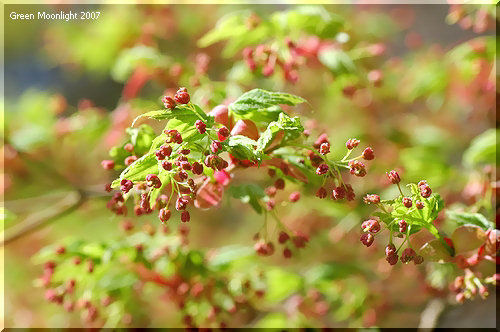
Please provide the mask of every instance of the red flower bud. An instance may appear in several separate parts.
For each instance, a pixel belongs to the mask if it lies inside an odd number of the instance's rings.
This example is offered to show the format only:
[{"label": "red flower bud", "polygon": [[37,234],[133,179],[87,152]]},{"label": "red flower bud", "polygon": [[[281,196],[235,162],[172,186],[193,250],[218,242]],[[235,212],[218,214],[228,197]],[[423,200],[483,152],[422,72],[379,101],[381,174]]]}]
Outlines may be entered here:
[{"label": "red flower bud", "polygon": [[368,232],[377,233],[379,230],[380,232],[380,225],[378,221],[373,219],[369,219],[369,220],[364,221],[361,226],[364,232]]},{"label": "red flower bud", "polygon": [[172,98],[168,96],[164,96],[162,100],[162,101],[167,109],[174,109],[176,105],[176,103],[173,98]]},{"label": "red flower bud", "polygon": [[324,187],[320,187],[317,191],[316,193],[316,197],[317,197],[321,199],[323,199],[327,196],[327,192],[325,188]]},{"label": "red flower bud", "polygon": [[358,146],[360,142],[358,139],[352,138],[353,139],[349,139],[346,141],[346,145],[347,149],[351,150]]},{"label": "red flower bud", "polygon": [[317,175],[322,175],[326,174],[329,170],[329,168],[327,164],[321,164],[317,167],[316,172]]},{"label": "red flower bud", "polygon": [[362,155],[363,159],[368,160],[373,160],[375,158],[373,149],[371,147],[368,147],[363,151]]},{"label": "red flower bud", "polygon": [[373,244],[374,240],[374,236],[370,233],[365,233],[361,236],[360,240],[365,246],[369,247]]},{"label": "red flower bud", "polygon": [[101,167],[102,165],[103,169],[108,170],[112,170],[115,166],[115,164],[113,160],[104,160],[101,163]]},{"label": "red flower bud", "polygon": [[403,252],[401,258],[401,262],[406,264],[407,263],[408,263],[414,259],[416,255],[415,251],[411,248],[406,248]]},{"label": "red flower bud", "polygon": [[404,197],[402,200],[403,205],[408,208],[411,208],[412,206],[412,199],[409,197]]},{"label": "red flower bud", "polygon": [[388,173],[386,173],[388,178],[390,182],[394,184],[398,184],[401,181],[400,178],[399,174],[395,171],[393,170]]},{"label": "red flower bud", "polygon": [[183,212],[182,210],[181,217],[181,221],[185,223],[185,222],[189,222],[190,220],[190,215],[188,211],[184,210]]},{"label": "red flower bud", "polygon": [[297,202],[300,198],[300,192],[296,191],[294,192],[292,192],[289,197],[290,202]]}]

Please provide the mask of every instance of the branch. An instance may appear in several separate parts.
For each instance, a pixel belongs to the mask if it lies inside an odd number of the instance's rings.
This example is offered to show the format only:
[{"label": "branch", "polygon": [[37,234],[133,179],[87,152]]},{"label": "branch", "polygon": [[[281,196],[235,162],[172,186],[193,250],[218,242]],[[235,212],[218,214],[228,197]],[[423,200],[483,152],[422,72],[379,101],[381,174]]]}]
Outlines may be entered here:
[{"label": "branch", "polygon": [[69,193],[69,194],[56,203],[45,209],[36,213],[31,214],[23,221],[9,228],[2,233],[1,245],[3,246],[13,241],[22,236],[32,232],[42,226],[68,214],[80,207],[83,203],[87,201],[88,197],[83,191],[75,191]]}]

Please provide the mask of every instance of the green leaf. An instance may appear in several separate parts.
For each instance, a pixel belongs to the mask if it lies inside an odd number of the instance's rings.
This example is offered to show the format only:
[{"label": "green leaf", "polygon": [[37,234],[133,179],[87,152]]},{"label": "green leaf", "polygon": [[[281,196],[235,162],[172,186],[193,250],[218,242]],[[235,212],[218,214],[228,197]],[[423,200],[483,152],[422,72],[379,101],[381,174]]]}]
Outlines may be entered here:
[{"label": "green leaf", "polygon": [[463,160],[464,164],[470,167],[475,166],[479,164],[496,164],[496,144],[498,131],[492,128],[487,130],[473,139],[469,147],[465,152],[463,156]]},{"label": "green leaf", "polygon": [[451,256],[447,248],[443,244],[440,240],[436,239],[431,241],[424,244],[420,249],[419,254],[428,260],[434,261],[445,260],[450,260]]},{"label": "green leaf", "polygon": [[290,33],[295,34],[299,32],[318,36],[322,38],[334,38],[343,24],[342,18],[329,12],[321,6],[304,5],[294,8],[287,11],[274,13],[271,19],[274,25],[284,33]]},{"label": "green leaf", "polygon": [[273,312],[275,313],[270,313],[266,315],[262,318],[256,323],[255,328],[274,329],[272,328],[278,329],[282,329],[290,326],[290,321],[286,314],[278,312]]},{"label": "green leaf", "polygon": [[111,70],[111,75],[115,81],[123,82],[132,74],[135,69],[141,65],[150,68],[166,65],[168,61],[167,57],[163,56],[156,48],[141,45],[131,48],[125,49],[119,56],[115,64]]},{"label": "green leaf", "polygon": [[93,258],[98,259],[99,259],[103,256],[105,249],[101,244],[95,243],[88,243],[81,248],[81,252],[86,255]]},{"label": "green leaf", "polygon": [[473,225],[465,225],[459,227],[455,229],[451,237],[455,248],[455,253],[462,253],[479,248],[484,243],[486,239],[486,235],[483,229],[477,226]]},{"label": "green leaf", "polygon": [[148,151],[154,138],[157,136],[154,131],[149,125],[143,124],[137,128],[127,128],[126,131],[128,135],[129,133],[131,143],[134,147],[134,152],[138,155],[142,155]]},{"label": "green leaf", "polygon": [[259,200],[267,196],[262,188],[254,184],[249,184],[245,185],[234,186],[230,187],[230,193],[232,197],[238,199],[244,203],[250,204],[258,214],[262,214],[262,208],[259,202]]},{"label": "green leaf", "polygon": [[116,264],[99,278],[96,286],[108,292],[119,289],[131,287],[139,279],[134,273],[130,271],[118,264]]},{"label": "green leaf", "polygon": [[266,130],[262,133],[257,142],[257,150],[264,151],[271,144],[273,140],[280,131],[283,130],[285,134],[283,138],[282,143],[296,138],[300,136],[304,130],[303,126],[301,125],[299,117],[294,117],[292,118],[285,113],[280,113],[278,121],[274,121],[269,124]]},{"label": "green leaf", "polygon": [[274,303],[278,303],[284,300],[291,295],[296,292],[300,290],[303,285],[303,279],[299,275],[287,272],[283,270],[277,269],[273,269],[266,272],[266,277],[268,285],[268,290],[265,297],[269,302]]},{"label": "green leaf", "polygon": [[158,120],[163,120],[176,119],[189,124],[194,124],[196,120],[200,119],[205,122],[209,120],[209,116],[204,113],[197,105],[191,104],[194,108],[191,108],[187,105],[177,105],[173,110],[165,109],[166,110],[151,111],[140,115],[133,120],[132,127],[133,127],[138,119],[145,117]]},{"label": "green leaf", "polygon": [[347,74],[356,72],[356,67],[354,63],[347,53],[339,49],[328,47],[320,50],[318,57],[321,63],[331,70],[335,75]]},{"label": "green leaf", "polygon": [[356,274],[364,273],[364,271],[360,265],[356,263],[338,263],[330,262],[332,263],[316,265],[308,270],[304,278],[310,283],[314,283],[318,282],[322,280],[327,280],[329,281],[337,279],[343,279]]},{"label": "green leaf", "polygon": [[[273,155],[282,159],[286,161],[290,164],[297,168],[302,174],[297,174],[296,170],[292,168],[291,170],[291,174],[286,175],[279,170],[281,176],[285,177],[289,180],[296,182],[298,180],[314,185],[321,186],[323,179],[315,174],[315,168],[308,165],[308,163],[304,162],[304,156],[297,150],[293,148],[289,147],[283,147],[277,149],[273,151]],[[303,179],[304,176],[307,180]]]},{"label": "green leaf", "polygon": [[254,11],[246,10],[244,11],[235,12],[222,17],[217,23],[215,28],[207,33],[202,38],[198,40],[198,46],[203,48],[223,40],[227,40],[226,46],[223,50],[222,55],[224,57],[230,57],[235,55],[240,50],[249,45],[255,45],[263,42],[274,35],[274,30],[271,24],[266,21],[262,21],[256,26],[250,29],[248,27],[247,23],[253,14]]},{"label": "green leaf", "polygon": [[278,92],[271,92],[260,89],[254,89],[247,92],[242,95],[235,101],[229,105],[230,111],[240,116],[243,116],[249,113],[267,109],[276,105],[289,105],[294,106],[298,104],[306,102],[306,100],[300,97],[291,94]]},{"label": "green leaf", "polygon": [[229,38],[238,36],[247,33],[248,29],[245,24],[246,19],[251,15],[251,11],[241,11],[239,12],[234,12],[226,15],[219,19],[219,20],[216,24],[214,29],[205,34],[202,38],[199,39],[197,43],[199,47],[204,48],[209,46],[215,43]]},{"label": "green leaf", "polygon": [[227,247],[218,248],[214,257],[210,261],[210,265],[216,267],[229,264],[237,260],[251,256],[255,255],[255,251],[252,247],[232,246],[225,246]]},{"label": "green leaf", "polygon": [[256,141],[245,136],[239,135],[235,136],[230,136],[225,143],[227,146],[227,151],[232,155],[239,159],[244,160],[261,160],[261,154],[254,150],[257,145]]},{"label": "green leaf", "polygon": [[452,221],[453,221],[459,225],[475,225],[480,227],[484,230],[494,227],[494,223],[490,221],[483,215],[479,213],[474,213],[460,212],[448,210],[446,212],[447,217]]},{"label": "green leaf", "polygon": [[117,188],[120,184],[121,179],[127,179],[133,181],[143,181],[148,174],[158,174],[158,169],[156,157],[154,153],[149,153],[138,159],[130,165],[121,173],[119,178],[112,182],[112,188]]}]

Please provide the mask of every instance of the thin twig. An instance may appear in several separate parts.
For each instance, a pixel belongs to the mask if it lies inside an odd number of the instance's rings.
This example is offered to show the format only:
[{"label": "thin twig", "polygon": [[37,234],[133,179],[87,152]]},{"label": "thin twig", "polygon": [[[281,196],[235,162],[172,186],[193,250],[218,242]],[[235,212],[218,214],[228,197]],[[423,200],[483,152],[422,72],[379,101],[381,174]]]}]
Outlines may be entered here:
[{"label": "thin twig", "polygon": [[1,245],[4,246],[20,237],[32,232],[39,228],[68,214],[80,207],[83,203],[87,201],[88,197],[83,191],[76,191],[69,194],[58,202],[39,212],[31,214],[23,221],[9,228],[2,233]]}]

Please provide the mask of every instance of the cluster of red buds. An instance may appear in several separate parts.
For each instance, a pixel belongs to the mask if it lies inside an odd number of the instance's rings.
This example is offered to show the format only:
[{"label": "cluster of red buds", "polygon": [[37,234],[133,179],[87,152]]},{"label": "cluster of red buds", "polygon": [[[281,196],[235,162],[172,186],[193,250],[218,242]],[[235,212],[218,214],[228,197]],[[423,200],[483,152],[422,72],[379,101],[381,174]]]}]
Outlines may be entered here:
[{"label": "cluster of red buds", "polygon": [[474,299],[478,295],[484,300],[489,294],[486,284],[497,285],[500,278],[500,274],[496,273],[489,277],[485,278],[481,278],[480,275],[476,274],[469,269],[465,269],[465,275],[456,277],[454,281],[450,286],[450,290],[456,293],[455,299],[459,303],[463,303],[467,299]]},{"label": "cluster of red buds", "polygon": [[[227,281],[227,271],[220,272],[214,271],[208,276],[202,276],[195,274],[186,276],[182,274],[183,266],[177,266],[175,271],[166,275],[160,273],[156,270],[136,261],[130,261],[126,265],[130,272],[136,275],[141,283],[153,283],[165,288],[165,298],[177,307],[182,317],[183,324],[190,329],[199,326],[206,326],[224,328],[232,321],[231,316],[242,310],[246,310],[265,295],[266,290],[265,275],[259,271],[250,271],[246,274],[238,273],[241,278],[241,290],[235,291],[231,290]],[[88,283],[76,281],[95,278],[100,275],[93,275],[94,269],[94,264],[102,264],[101,260],[91,261],[85,254],[74,248],[69,252],[62,246],[53,250],[54,260],[47,261],[44,265],[43,274],[40,279],[40,285],[45,288],[45,297],[47,301],[61,306],[70,313],[76,310],[81,311],[83,323],[93,327],[101,327],[111,309],[110,305],[118,299],[102,288],[92,286],[93,293],[89,298],[87,289]],[[159,247],[147,242],[135,245],[136,254],[153,266],[163,256],[172,259],[181,256],[189,257],[192,253],[186,246],[185,239],[189,230],[186,225],[179,226],[178,234],[171,234],[166,225],[158,225],[158,229],[162,228],[164,233],[169,236],[181,237],[181,246],[167,244],[178,242],[173,241]],[[86,275],[79,275],[77,279],[72,276],[64,277],[60,275],[54,276],[60,260],[72,260],[74,265],[81,265],[83,260],[88,260],[85,269]],[[210,310],[203,315],[193,316],[188,307],[188,303],[202,303],[211,305]],[[157,229],[149,224],[145,224],[142,231],[153,237]],[[125,325],[131,324],[133,317],[126,312],[121,319]],[[213,254],[203,254],[203,262],[209,262]],[[219,297],[213,294],[224,294],[224,301]],[[68,270],[66,265],[62,263],[60,268]],[[128,233],[134,226],[125,227]],[[100,269],[101,273],[107,273]]]},{"label": "cluster of red buds", "polygon": [[[308,236],[297,231],[293,232],[293,235],[290,235],[288,231],[282,230],[284,231],[279,232],[277,239],[278,244],[283,246],[282,253],[283,257],[287,259],[293,257],[293,248],[297,249],[303,249],[306,245],[309,240]],[[254,246],[256,253],[261,256],[269,256],[273,255],[275,251],[275,247],[273,242],[264,240],[260,238],[260,234],[257,233],[254,237],[254,240],[258,240],[257,241]]]},{"label": "cluster of red buds", "polygon": [[[410,230],[408,222],[403,219],[394,219],[387,227],[390,232],[390,239],[385,248],[386,261],[391,265],[395,265],[399,260],[406,264],[412,261],[416,264],[421,264],[425,258],[417,254],[410,244],[408,231]],[[377,234],[381,229],[381,223],[377,217],[364,221],[361,226],[364,233],[361,236],[360,240],[365,246],[370,247],[373,243]],[[392,170],[386,174],[390,183],[397,185],[400,192],[401,204],[410,212],[413,206],[412,198],[404,196],[400,186],[401,179],[397,171]],[[367,194],[363,199],[366,204],[373,204],[381,208],[381,211],[388,212],[379,195],[371,194]],[[423,200],[428,199],[431,195],[432,191],[426,181],[422,180],[417,185]],[[397,249],[393,242],[393,235],[399,238],[403,238],[406,234],[406,238]],[[426,206],[422,200],[415,200],[415,209],[422,209]],[[398,254],[406,242],[408,242],[407,248],[403,250],[400,258]],[[394,230],[395,227],[398,231]]]},{"label": "cluster of red buds", "polygon": [[293,84],[298,81],[298,68],[309,60],[317,61],[319,50],[324,46],[329,44],[316,37],[310,37],[297,43],[288,38],[285,39],[283,50],[264,44],[257,45],[255,48],[248,47],[243,50],[243,57],[247,66],[251,71],[255,71],[259,68],[263,76],[269,77],[275,73],[278,66],[281,70],[285,80]]},{"label": "cluster of red buds", "polygon": [[244,60],[248,68],[253,71],[260,67],[262,75],[268,77],[274,74],[277,65],[281,68],[285,80],[292,83],[296,83],[298,79],[298,74],[297,70],[298,64],[295,51],[293,52],[294,49],[292,41],[286,43],[290,55],[289,59],[286,60],[281,57],[279,52],[266,45],[261,44],[254,48],[248,47],[243,50],[243,54]]},{"label": "cluster of red buds", "polygon": [[[181,222],[190,222],[190,215],[186,208],[192,204],[196,198],[198,183],[208,180],[203,175],[205,166],[219,172],[227,169],[230,164],[219,155],[223,150],[221,142],[225,141],[232,133],[225,125],[217,129],[209,128],[216,131],[219,140],[213,140],[207,133],[207,124],[201,120],[197,120],[193,128],[203,135],[207,134],[210,144],[201,158],[192,158],[190,150],[184,147],[182,134],[174,129],[164,129],[165,143],[155,150],[156,159],[163,169],[170,174],[170,181],[163,184],[158,175],[148,174],[144,181],[135,181],[135,183],[128,179],[122,179],[120,183],[121,192],[115,193],[108,203],[108,208],[119,215],[127,215],[127,209],[125,205],[126,196],[131,192],[136,197],[134,211],[137,216],[149,214],[158,209],[158,218],[163,223],[167,222],[171,216],[170,204],[176,194],[175,208],[180,214]],[[188,104],[191,100],[186,88],[180,88],[173,98],[165,96],[163,100],[166,108],[174,109],[176,104]],[[151,192],[156,189],[170,193],[169,196],[162,193],[156,196],[156,201],[150,202]],[[111,160],[104,160],[102,164],[103,168],[110,170],[114,169],[115,163]],[[123,147],[128,152],[134,152],[134,146],[129,143]],[[111,192],[111,187],[108,183],[105,190]],[[133,161],[137,160],[137,156],[133,155]]]},{"label": "cluster of red buds", "polygon": [[323,295],[316,289],[312,288],[304,295],[300,295],[298,294],[291,297],[287,302],[287,309],[290,314],[295,314],[293,313],[299,312],[306,317],[315,319],[322,317],[327,314],[330,307],[329,303],[325,299]]},{"label": "cluster of red buds", "polygon": [[334,187],[331,193],[331,199],[336,200],[340,200],[345,198],[349,201],[354,200],[355,194],[351,185],[344,182],[339,168],[347,168],[350,174],[359,177],[364,177],[367,173],[365,164],[359,159],[368,160],[373,160],[375,156],[372,147],[366,147],[359,156],[349,159],[353,150],[359,145],[360,141],[354,138],[347,140],[346,143],[347,152],[343,158],[339,161],[332,161],[327,158],[331,148],[327,134],[321,134],[312,146],[320,153],[318,155],[313,151],[309,151],[309,158],[313,166],[316,167],[316,174],[320,176],[324,176],[324,181],[322,186],[316,191],[316,197],[323,199],[329,195],[324,186],[330,177],[333,181]]},{"label": "cluster of red buds", "polygon": [[[77,283],[75,279],[71,277],[62,283],[57,283],[58,285],[54,285],[53,276],[57,267],[57,263],[54,261],[47,261],[44,265],[44,270],[43,274],[39,279],[43,287],[46,288],[45,293],[45,299],[49,302],[62,306],[67,312],[72,312],[76,309],[81,310],[83,319],[86,324],[89,324],[95,321],[99,315],[99,307],[105,307],[111,303],[111,298],[107,296],[103,298],[100,304],[92,302],[85,298],[75,299],[75,288],[77,287]],[[89,258],[86,263],[85,269],[85,273],[92,274],[94,270],[94,262]],[[64,246],[60,246],[54,250],[57,256],[63,256],[67,255],[66,250]],[[82,264],[82,260],[80,256],[73,256],[73,264],[78,265]]]},{"label": "cluster of red buds", "polygon": [[171,110],[175,108],[177,103],[180,104],[188,104],[190,101],[190,96],[187,91],[186,87],[182,87],[178,89],[173,98],[169,96],[164,96],[162,100],[162,101],[167,109],[171,109]]},{"label": "cluster of red buds", "polygon": [[494,29],[495,25],[495,18],[489,14],[487,9],[481,6],[469,6],[462,4],[455,3],[450,5],[449,10],[447,18],[450,23],[458,23],[461,28],[465,30],[472,29],[476,33],[481,34],[485,32],[489,29]]}]

